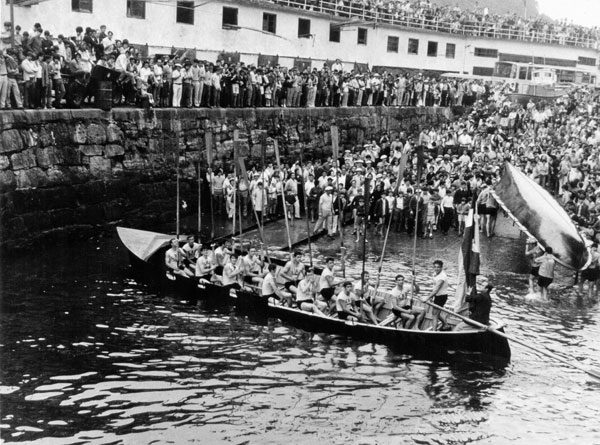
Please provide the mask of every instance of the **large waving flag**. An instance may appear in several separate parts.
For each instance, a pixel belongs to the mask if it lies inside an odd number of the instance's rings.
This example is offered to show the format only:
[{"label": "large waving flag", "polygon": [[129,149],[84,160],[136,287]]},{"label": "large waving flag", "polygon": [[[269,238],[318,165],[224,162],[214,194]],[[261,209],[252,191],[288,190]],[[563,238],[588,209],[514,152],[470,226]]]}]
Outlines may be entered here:
[{"label": "large waving flag", "polygon": [[458,259],[459,267],[459,281],[456,292],[454,309],[457,313],[463,310],[465,296],[470,291],[471,293],[476,292],[476,278],[480,271],[480,246],[478,216],[473,209],[470,209],[465,222],[465,229]]}]

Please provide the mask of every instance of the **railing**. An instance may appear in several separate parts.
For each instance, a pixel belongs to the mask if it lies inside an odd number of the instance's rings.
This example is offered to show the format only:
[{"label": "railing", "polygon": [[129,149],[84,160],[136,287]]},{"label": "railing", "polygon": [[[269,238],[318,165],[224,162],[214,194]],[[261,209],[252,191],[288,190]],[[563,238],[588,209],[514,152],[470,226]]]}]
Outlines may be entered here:
[{"label": "railing", "polygon": [[449,21],[438,18],[429,19],[401,11],[393,13],[378,7],[368,7],[361,3],[339,3],[329,0],[266,0],[270,3],[351,19],[356,19],[399,26],[461,35],[499,39],[521,40],[521,41],[573,46],[595,49],[599,48],[598,40],[594,38],[576,36],[560,32],[545,32],[532,29],[526,29],[518,27],[501,27],[497,22],[472,22]]}]

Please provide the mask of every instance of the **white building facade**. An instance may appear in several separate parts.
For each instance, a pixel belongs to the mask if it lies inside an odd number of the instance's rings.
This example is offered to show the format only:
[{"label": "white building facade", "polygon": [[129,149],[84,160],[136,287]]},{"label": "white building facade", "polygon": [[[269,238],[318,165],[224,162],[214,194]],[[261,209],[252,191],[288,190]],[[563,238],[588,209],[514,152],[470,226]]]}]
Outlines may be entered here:
[{"label": "white building facade", "polygon": [[[195,50],[198,58],[215,61],[220,53],[239,53],[241,62],[257,64],[259,55],[278,56],[279,65],[292,66],[296,59],[310,59],[310,65],[320,67],[326,61],[341,59],[348,69],[357,63],[375,67],[392,67],[489,75],[499,60],[521,61],[530,59],[551,66],[568,66],[598,75],[598,51],[593,48],[490,37],[480,37],[447,32],[437,32],[426,27],[404,26],[340,16],[320,8],[318,12],[285,5],[286,4],[252,0],[231,1],[107,0],[15,0],[14,13],[15,21],[22,29],[31,31],[38,22],[54,36],[61,34],[68,36],[75,35],[76,26],[98,28],[103,25],[113,32],[116,39],[128,39],[131,43],[148,46],[148,55],[170,53],[173,47]],[[10,20],[8,0],[0,1],[1,21]]]}]

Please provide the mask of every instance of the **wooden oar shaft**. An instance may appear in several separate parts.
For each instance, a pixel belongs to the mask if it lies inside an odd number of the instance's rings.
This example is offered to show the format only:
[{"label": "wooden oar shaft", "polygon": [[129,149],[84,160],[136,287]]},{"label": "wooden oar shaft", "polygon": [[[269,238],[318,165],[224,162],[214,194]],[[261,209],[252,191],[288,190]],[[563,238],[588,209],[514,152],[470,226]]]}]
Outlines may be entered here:
[{"label": "wooden oar shaft", "polygon": [[429,305],[434,308],[460,319],[466,323],[487,331],[528,348],[548,357],[593,376],[595,378],[600,379],[600,372],[594,371],[586,368],[578,364],[545,350],[536,347],[524,341],[507,334],[487,325],[481,323],[447,309],[428,301],[415,299]]}]

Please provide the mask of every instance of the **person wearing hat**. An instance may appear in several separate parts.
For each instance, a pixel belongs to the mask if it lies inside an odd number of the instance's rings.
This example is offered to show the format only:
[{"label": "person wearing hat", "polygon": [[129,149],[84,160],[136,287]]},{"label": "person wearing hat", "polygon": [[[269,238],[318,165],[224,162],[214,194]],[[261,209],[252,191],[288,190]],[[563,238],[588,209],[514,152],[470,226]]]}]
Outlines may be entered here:
[{"label": "person wearing hat", "polygon": [[172,103],[172,107],[179,108],[181,104],[183,79],[182,76],[182,67],[181,63],[177,62],[174,65],[171,76],[172,80],[173,98]]}]

